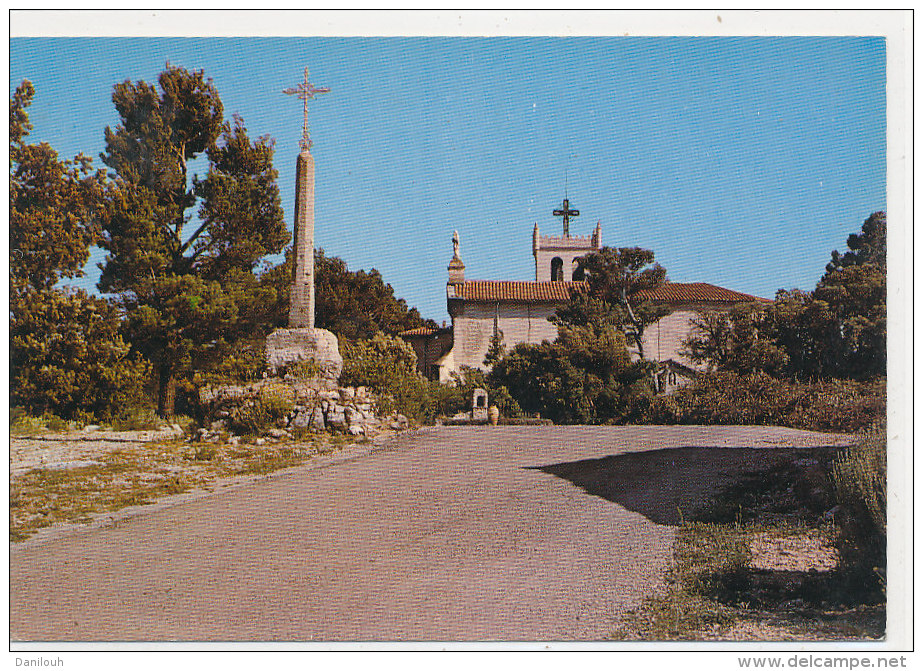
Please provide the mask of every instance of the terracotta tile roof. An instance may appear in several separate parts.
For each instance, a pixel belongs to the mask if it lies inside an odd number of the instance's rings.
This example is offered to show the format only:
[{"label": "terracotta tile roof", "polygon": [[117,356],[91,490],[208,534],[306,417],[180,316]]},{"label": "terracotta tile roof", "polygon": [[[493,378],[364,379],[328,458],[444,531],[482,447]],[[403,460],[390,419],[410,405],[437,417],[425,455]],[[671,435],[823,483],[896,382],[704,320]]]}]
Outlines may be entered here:
[{"label": "terracotta tile roof", "polygon": [[[585,283],[579,282],[557,282],[547,281],[543,282],[525,281],[494,281],[473,280],[455,285],[449,285],[449,298],[459,298],[467,301],[482,302],[514,302],[529,303],[550,302],[554,303],[563,302],[569,299],[572,290]],[[454,296],[452,291],[454,286]]]},{"label": "terracotta tile roof", "polygon": [[688,303],[705,302],[734,303],[760,301],[771,302],[767,299],[760,298],[707,283],[678,283],[668,282],[653,291],[642,291],[638,294],[640,298],[665,303]]},{"label": "terracotta tile roof", "polygon": [[451,329],[445,328],[432,328],[423,326],[397,333],[400,337],[411,336],[428,336],[443,333],[447,333]]},{"label": "terracotta tile roof", "polygon": [[[566,282],[500,281],[473,280],[462,283],[448,286],[448,297],[475,302],[517,302],[521,303],[562,302],[568,300],[572,292],[582,290],[586,287],[586,282]],[[641,297],[660,303],[734,303],[758,301],[771,302],[771,301],[706,283],[678,283],[668,282],[654,291],[640,292]]]}]

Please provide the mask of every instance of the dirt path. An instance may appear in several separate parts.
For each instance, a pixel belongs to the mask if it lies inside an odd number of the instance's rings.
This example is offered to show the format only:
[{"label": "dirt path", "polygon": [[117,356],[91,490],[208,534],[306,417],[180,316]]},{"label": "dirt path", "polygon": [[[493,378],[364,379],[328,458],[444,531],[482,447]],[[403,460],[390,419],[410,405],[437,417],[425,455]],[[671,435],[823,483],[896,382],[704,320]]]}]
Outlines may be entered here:
[{"label": "dirt path", "polygon": [[[670,557],[674,526],[662,514],[677,494],[689,499],[684,487],[650,486],[650,475],[664,480],[664,448],[712,448],[687,479],[706,493],[713,478],[733,477],[735,466],[722,463],[721,453],[734,463],[744,452],[728,448],[808,447],[843,443],[845,438],[786,429],[745,427],[448,427],[403,438],[361,457],[324,466],[312,465],[88,532],[70,534],[42,543],[11,546],[11,635],[14,640],[599,640],[607,637],[618,614],[634,606],[653,589]],[[608,491],[569,476],[580,462],[615,458],[630,454],[632,476]]]}]

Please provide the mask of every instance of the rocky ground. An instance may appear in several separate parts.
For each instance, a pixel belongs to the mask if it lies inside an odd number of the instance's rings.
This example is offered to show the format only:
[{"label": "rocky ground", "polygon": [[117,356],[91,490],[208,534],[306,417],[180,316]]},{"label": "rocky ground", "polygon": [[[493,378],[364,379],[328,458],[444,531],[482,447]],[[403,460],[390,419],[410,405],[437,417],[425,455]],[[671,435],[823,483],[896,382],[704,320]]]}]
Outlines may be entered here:
[{"label": "rocky ground", "polygon": [[104,430],[100,427],[91,426],[82,430],[59,433],[49,431],[38,434],[10,437],[10,471],[13,478],[31,470],[40,468],[66,470],[100,463],[97,459],[109,453],[135,446],[184,438],[183,430],[177,425],[165,429],[138,431],[124,431]]}]

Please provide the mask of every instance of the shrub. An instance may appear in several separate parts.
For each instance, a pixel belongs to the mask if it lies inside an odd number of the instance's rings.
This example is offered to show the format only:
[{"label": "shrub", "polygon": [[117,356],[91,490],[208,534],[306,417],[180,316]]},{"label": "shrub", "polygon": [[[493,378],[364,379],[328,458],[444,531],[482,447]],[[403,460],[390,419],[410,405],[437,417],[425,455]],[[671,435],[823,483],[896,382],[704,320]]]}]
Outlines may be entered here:
[{"label": "shrub", "polygon": [[17,424],[26,420],[29,416],[27,411],[23,408],[18,406],[10,407],[10,425],[11,427]]},{"label": "shrub", "polygon": [[637,400],[650,394],[648,362],[630,363],[624,334],[615,326],[606,323],[599,325],[579,325],[559,324],[559,340],[537,344],[519,344],[495,365],[488,378],[495,388],[506,388],[525,413],[539,414],[560,424],[598,424],[624,421]]},{"label": "shrub", "polygon": [[371,339],[352,342],[341,340],[340,347],[344,362],[340,382],[342,386],[366,386],[379,395],[379,409],[385,413],[396,411],[419,421],[431,421],[435,415],[436,405],[430,384],[416,371],[417,359],[411,345],[397,337],[389,336],[379,332]]},{"label": "shrub", "polygon": [[55,415],[49,415],[44,418],[45,424],[50,431],[59,432],[63,432],[69,430],[71,427],[71,422],[63,419]]},{"label": "shrub", "polygon": [[10,431],[12,435],[24,435],[36,433],[43,431],[45,427],[43,420],[37,417],[31,416],[25,409],[16,407],[11,410],[10,425]]},{"label": "shrub", "polygon": [[633,405],[631,420],[640,423],[673,424],[711,424],[778,425],[811,430],[853,432],[870,425],[884,416],[886,390],[884,380],[865,383],[848,380],[839,380],[805,383],[776,379],[764,373],[745,375],[727,372],[705,374],[693,383],[667,396],[658,397]]},{"label": "shrub", "polygon": [[165,422],[154,411],[152,407],[132,407],[127,409],[113,419],[111,425],[114,429],[122,431],[130,431],[153,430],[164,426]]},{"label": "shrub", "polygon": [[887,441],[884,423],[877,424],[859,433],[853,445],[840,453],[834,463],[833,478],[838,500],[847,513],[844,517],[841,551],[845,561],[854,573],[865,574],[874,573],[884,583],[884,568],[886,557],[886,541],[887,521],[886,506],[887,496],[886,481]]},{"label": "shrub", "polygon": [[80,290],[47,290],[17,294],[12,301],[10,327],[11,401],[36,415],[52,413],[66,419],[77,419],[77,413],[91,413],[102,421],[111,418],[123,408],[141,401],[143,385],[149,371],[149,363],[129,352],[130,348],[120,335],[121,323],[117,309],[110,303]]},{"label": "shrub", "polygon": [[208,384],[215,386],[230,384],[250,383],[261,379],[266,366],[264,340],[252,338],[243,338],[230,344],[222,340],[215,344],[213,354],[208,360],[201,362],[191,377],[194,390]]},{"label": "shrub", "polygon": [[261,435],[267,432],[270,428],[282,426],[285,419],[294,408],[294,390],[286,385],[278,384],[273,384],[262,387],[258,397],[244,404],[237,406],[232,410],[228,419],[229,426],[233,431],[248,435]]}]

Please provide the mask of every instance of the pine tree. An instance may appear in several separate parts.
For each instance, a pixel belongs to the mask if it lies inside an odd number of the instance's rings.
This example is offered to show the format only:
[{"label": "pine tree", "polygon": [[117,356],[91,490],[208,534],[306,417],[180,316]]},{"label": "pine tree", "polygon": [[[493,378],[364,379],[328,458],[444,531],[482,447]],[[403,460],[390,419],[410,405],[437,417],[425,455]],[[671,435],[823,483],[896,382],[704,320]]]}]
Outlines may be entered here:
[{"label": "pine tree", "polygon": [[[101,159],[115,171],[116,190],[103,225],[102,245],[108,252],[99,284],[103,291],[117,293],[128,316],[128,334],[133,345],[150,359],[157,369],[158,413],[165,417],[173,413],[177,378],[222,350],[222,346],[254,328],[254,269],[262,257],[281,251],[287,241],[273,161],[273,142],[265,137],[252,142],[241,119],[235,116],[233,124],[223,122],[223,106],[217,91],[201,70],[193,72],[168,65],[155,85],[127,81],[114,86],[113,101],[122,121],[115,129],[106,128],[106,150]],[[203,154],[208,158],[209,170],[203,178],[189,174],[189,163]]]},{"label": "pine tree", "polygon": [[653,252],[642,248],[616,248],[605,247],[580,259],[580,266],[585,271],[589,287],[588,298],[577,297],[559,316],[566,318],[569,310],[571,318],[582,313],[587,322],[597,321],[602,318],[620,324],[643,359],[643,333],[646,327],[662,318],[669,310],[663,306],[658,306],[644,298],[644,293],[655,289],[665,283],[666,271],[660,264],[655,262]]}]

